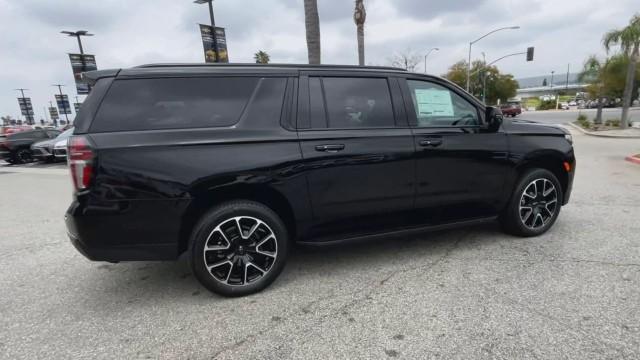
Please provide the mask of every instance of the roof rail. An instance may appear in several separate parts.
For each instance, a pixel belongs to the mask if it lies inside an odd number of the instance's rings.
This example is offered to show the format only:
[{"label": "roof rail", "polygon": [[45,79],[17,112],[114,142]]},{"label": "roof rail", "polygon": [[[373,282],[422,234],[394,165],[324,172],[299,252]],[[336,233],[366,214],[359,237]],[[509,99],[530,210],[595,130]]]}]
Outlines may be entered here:
[{"label": "roof rail", "polygon": [[135,67],[138,68],[153,68],[176,67],[254,67],[295,68],[318,69],[366,69],[377,70],[406,71],[406,69],[386,66],[369,66],[347,65],[329,64],[331,65],[295,64],[266,64],[244,63],[159,63],[157,64],[146,64]]}]

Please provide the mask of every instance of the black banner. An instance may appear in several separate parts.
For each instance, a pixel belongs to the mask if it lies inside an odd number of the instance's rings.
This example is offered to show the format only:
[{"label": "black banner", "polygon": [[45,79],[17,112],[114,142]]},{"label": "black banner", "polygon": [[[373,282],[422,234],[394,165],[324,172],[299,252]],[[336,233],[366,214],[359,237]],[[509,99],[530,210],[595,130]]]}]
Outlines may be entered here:
[{"label": "black banner", "polygon": [[62,95],[56,94],[55,97],[58,109],[60,114],[72,114],[71,107],[67,95]]},{"label": "black banner", "polygon": [[96,60],[94,55],[69,54],[69,56],[76,85],[78,95],[88,94],[91,90],[90,85],[83,80],[81,76],[82,72],[97,70]]},{"label": "black banner", "polygon": [[80,111],[80,106],[81,108],[82,103],[77,102],[73,104],[75,105],[74,106],[76,114]]},{"label": "black banner", "polygon": [[[217,62],[222,63],[229,63],[228,55],[226,37],[225,29],[220,27],[215,27],[215,33],[210,25],[199,24],[203,43],[205,58],[205,62],[209,63],[213,63]],[[217,44],[217,50],[215,47]],[[215,43],[214,40],[214,35],[215,37]]]},{"label": "black banner", "polygon": [[31,101],[31,99],[27,97],[28,98],[18,98],[19,105],[21,110],[21,114],[25,116],[30,116],[34,115],[33,108]]},{"label": "black banner", "polygon": [[59,118],[58,112],[56,107],[49,107],[49,110],[50,118],[55,121],[56,120],[60,119]]}]

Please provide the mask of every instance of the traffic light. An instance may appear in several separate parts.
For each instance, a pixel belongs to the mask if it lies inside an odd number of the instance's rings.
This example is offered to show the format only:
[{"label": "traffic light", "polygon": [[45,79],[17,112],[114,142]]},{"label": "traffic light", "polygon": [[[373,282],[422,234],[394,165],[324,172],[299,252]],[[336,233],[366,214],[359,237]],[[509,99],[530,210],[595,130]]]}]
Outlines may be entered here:
[{"label": "traffic light", "polygon": [[534,47],[528,47],[527,50],[527,59],[526,57],[527,62],[533,61],[534,57]]}]

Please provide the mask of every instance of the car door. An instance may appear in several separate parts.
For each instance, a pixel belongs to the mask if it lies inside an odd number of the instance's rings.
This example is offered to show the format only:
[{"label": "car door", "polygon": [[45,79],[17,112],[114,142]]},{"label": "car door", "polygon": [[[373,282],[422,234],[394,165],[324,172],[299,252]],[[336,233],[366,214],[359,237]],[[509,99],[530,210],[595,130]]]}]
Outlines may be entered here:
[{"label": "car door", "polygon": [[414,191],[413,137],[406,120],[406,115],[396,79],[379,76],[359,76],[351,74],[321,74],[303,74],[300,79],[298,118],[298,132],[314,217],[315,231],[313,237],[339,232],[375,231],[376,227],[391,226],[401,212],[412,210]]},{"label": "car door", "polygon": [[416,149],[416,210],[427,216],[430,222],[447,222],[496,215],[503,197],[503,187],[508,169],[508,146],[506,134],[501,130],[489,132],[484,125],[484,106],[450,83],[434,78],[425,79],[417,78],[408,78],[401,81],[409,122],[413,130]]}]

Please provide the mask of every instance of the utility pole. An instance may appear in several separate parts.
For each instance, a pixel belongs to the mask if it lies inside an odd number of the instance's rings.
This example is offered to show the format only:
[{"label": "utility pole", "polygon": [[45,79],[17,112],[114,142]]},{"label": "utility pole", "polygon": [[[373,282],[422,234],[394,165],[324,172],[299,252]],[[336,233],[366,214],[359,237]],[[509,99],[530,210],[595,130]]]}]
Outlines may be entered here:
[{"label": "utility pole", "polygon": [[427,71],[427,59],[431,52],[434,51],[439,51],[439,48],[431,48],[426,54],[424,58],[424,63],[425,61],[424,68],[424,72],[426,75]]},{"label": "utility pole", "polygon": [[[51,117],[52,122],[54,127],[57,127],[58,126],[58,122],[56,118]],[[53,104],[51,100],[50,102],[49,100],[50,108],[53,108]]]},{"label": "utility pole", "polygon": [[570,62],[567,67],[566,83],[565,90],[568,91],[568,87],[570,71]]},{"label": "utility pole", "polygon": [[69,124],[68,116],[67,113],[66,104],[64,101],[64,96],[61,89],[61,88],[66,85],[58,84],[54,84],[51,86],[58,87],[62,102],[63,106],[63,112],[65,116],[66,124]]},{"label": "utility pole", "polygon": [[210,21],[212,29],[213,44],[216,54],[215,63],[219,62],[218,49],[216,31],[215,19],[214,15],[213,6],[213,0],[195,0],[194,3],[198,4],[202,4],[207,3],[209,9]]}]

